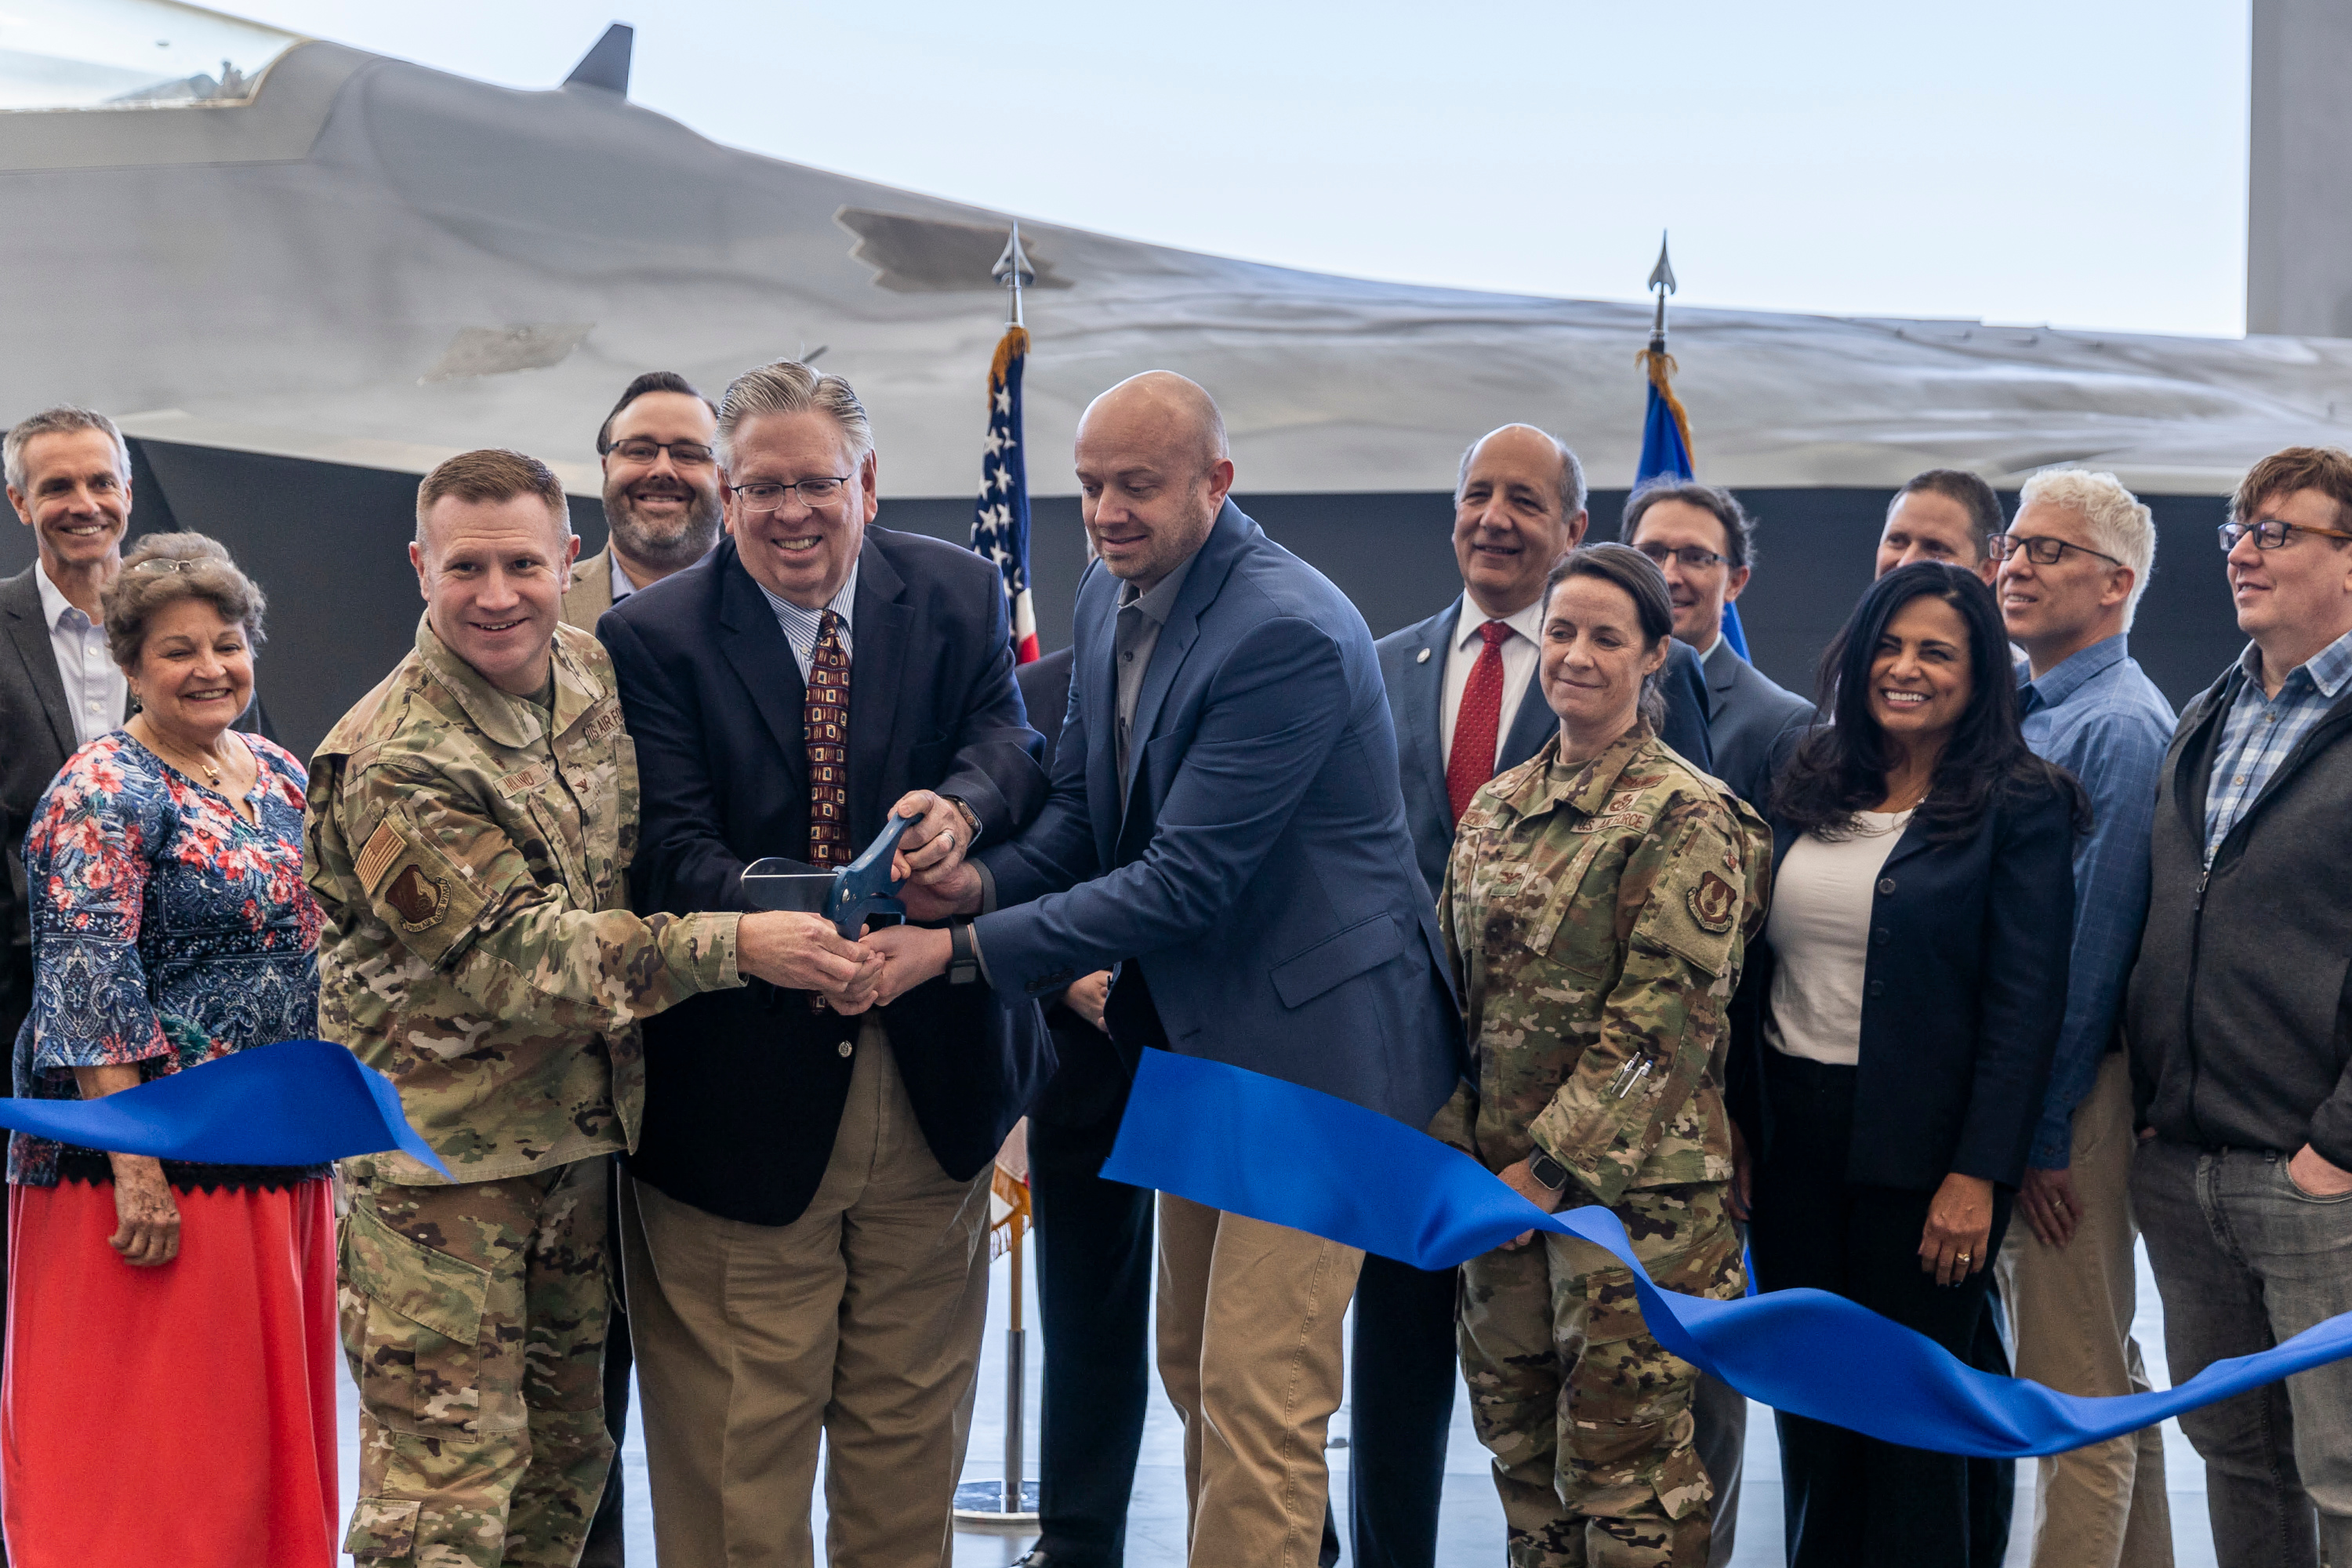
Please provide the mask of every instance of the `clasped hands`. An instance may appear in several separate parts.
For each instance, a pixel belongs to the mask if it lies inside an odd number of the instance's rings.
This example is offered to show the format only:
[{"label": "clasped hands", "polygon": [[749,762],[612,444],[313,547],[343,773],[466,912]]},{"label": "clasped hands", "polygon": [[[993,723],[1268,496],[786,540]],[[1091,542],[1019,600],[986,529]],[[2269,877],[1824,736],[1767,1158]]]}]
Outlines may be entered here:
[{"label": "clasped hands", "polygon": [[[786,989],[814,992],[837,1012],[850,1016],[894,1000],[907,990],[945,971],[950,952],[949,933],[907,926],[866,931],[859,942],[844,938],[822,914],[761,910],[741,916],[738,932],[738,971]],[[899,895],[913,920],[933,920],[978,910],[982,895],[978,873],[965,862],[971,831],[957,805],[930,790],[916,790],[899,798],[890,815],[918,819],[905,831],[893,856],[892,878],[905,882]],[[915,938],[936,938],[935,963],[929,944]]]}]

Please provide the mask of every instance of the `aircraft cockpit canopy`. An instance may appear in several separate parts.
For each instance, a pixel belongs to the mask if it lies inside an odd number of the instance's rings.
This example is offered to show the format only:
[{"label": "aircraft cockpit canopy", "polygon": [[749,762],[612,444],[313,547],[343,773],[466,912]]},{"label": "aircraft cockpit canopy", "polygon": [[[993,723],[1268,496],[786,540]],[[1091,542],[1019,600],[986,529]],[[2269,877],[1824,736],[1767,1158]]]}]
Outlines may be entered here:
[{"label": "aircraft cockpit canopy", "polygon": [[237,106],[250,101],[269,65],[301,39],[298,36],[172,0],[9,0],[0,7],[0,111]]}]

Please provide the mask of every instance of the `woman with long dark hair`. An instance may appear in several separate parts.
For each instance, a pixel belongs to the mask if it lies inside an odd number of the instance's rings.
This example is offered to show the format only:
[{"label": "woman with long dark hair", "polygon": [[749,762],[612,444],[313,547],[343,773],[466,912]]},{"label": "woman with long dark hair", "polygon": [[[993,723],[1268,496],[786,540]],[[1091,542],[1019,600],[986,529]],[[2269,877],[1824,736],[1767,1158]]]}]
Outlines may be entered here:
[{"label": "woman with long dark hair", "polygon": [[[2073,777],[2033,756],[2021,737],[2006,637],[1993,594],[1970,572],[1923,563],[1885,575],[1865,593],[1822,664],[1822,706],[1835,721],[1810,732],[1778,779],[1771,802],[1775,871],[1770,913],[1736,1012],[1732,1097],[1754,1163],[1737,1182],[1752,1215],[1751,1247],[1759,1289],[1816,1287],[1850,1298],[1967,1356],[2023,1168],[2063,1013],[2074,900],[2071,847],[2088,813]],[[1890,1563],[1962,1568],[1971,1561],[1966,1460],[1877,1441],[1821,1422],[1780,1415],[1789,1557],[1792,1568]]]}]

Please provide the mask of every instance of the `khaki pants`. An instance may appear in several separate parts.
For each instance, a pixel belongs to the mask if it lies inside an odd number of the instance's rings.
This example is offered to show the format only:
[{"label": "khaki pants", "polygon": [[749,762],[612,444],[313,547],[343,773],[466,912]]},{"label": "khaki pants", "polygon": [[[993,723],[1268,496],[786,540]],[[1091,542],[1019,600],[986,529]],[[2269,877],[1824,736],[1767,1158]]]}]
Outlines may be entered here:
[{"label": "khaki pants", "polygon": [[614,1447],[604,1421],[602,1373],[609,1297],[607,1155],[524,1176],[486,1183],[408,1185],[377,1181],[371,1160],[345,1162],[352,1209],[340,1226],[341,1334],[361,1398],[359,1492],[344,1548],[361,1563],[414,1563],[437,1568],[572,1568],[605,1482]]},{"label": "khaki pants", "polygon": [[968,1438],[986,1303],[989,1174],[958,1182],[941,1172],[916,1122],[881,1024],[869,1021],[860,1032],[849,1096],[823,1181],[805,1213],[783,1227],[724,1220],[635,1181],[623,1185],[625,1272],[648,1452],[656,1548],[663,1568],[807,1568],[815,1561],[809,1517],[822,1433],[827,1451],[828,1560],[857,1568],[942,1568],[951,1561],[950,1512]]},{"label": "khaki pants", "polygon": [[[2134,1145],[2127,1061],[2122,1052],[2105,1057],[2093,1089],[2074,1111],[2070,1171],[2083,1211],[2073,1237],[2063,1250],[2045,1246],[2021,1217],[2011,1226],[1997,1264],[1997,1279],[2013,1327],[2016,1373],[2072,1395],[2109,1396],[2147,1391],[2150,1385],[2130,1328],[2136,1308],[2135,1238],[2127,1186]],[[2035,1568],[2171,1568],[2172,1550],[2160,1428],[2152,1426],[2064,1454],[2038,1459],[2032,1562]]]},{"label": "khaki pants", "polygon": [[1340,1404],[1344,1370],[1342,1324],[1363,1258],[1360,1250],[1162,1194],[1158,1201],[1160,1243],[1157,1329],[1159,1366],[1167,1393],[1183,1418],[1190,1562],[1201,1568],[1312,1568],[1318,1560],[1328,1488],[1323,1447],[1328,1418]]}]

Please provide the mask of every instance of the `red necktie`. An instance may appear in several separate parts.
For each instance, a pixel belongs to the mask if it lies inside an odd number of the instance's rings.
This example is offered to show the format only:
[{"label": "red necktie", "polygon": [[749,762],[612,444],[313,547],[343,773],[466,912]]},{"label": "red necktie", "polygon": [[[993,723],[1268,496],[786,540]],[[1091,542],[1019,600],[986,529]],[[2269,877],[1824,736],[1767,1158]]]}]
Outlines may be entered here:
[{"label": "red necktie", "polygon": [[1456,825],[1476,791],[1495,774],[1504,679],[1500,646],[1512,631],[1507,623],[1489,619],[1478,629],[1485,644],[1473,667],[1461,699],[1446,773],[1449,800]]},{"label": "red necktie", "polygon": [[850,661],[838,638],[836,613],[827,609],[822,614],[819,637],[814,649],[804,706],[804,734],[809,771],[809,863],[823,869],[846,865],[852,858],[847,843],[846,742]]}]

